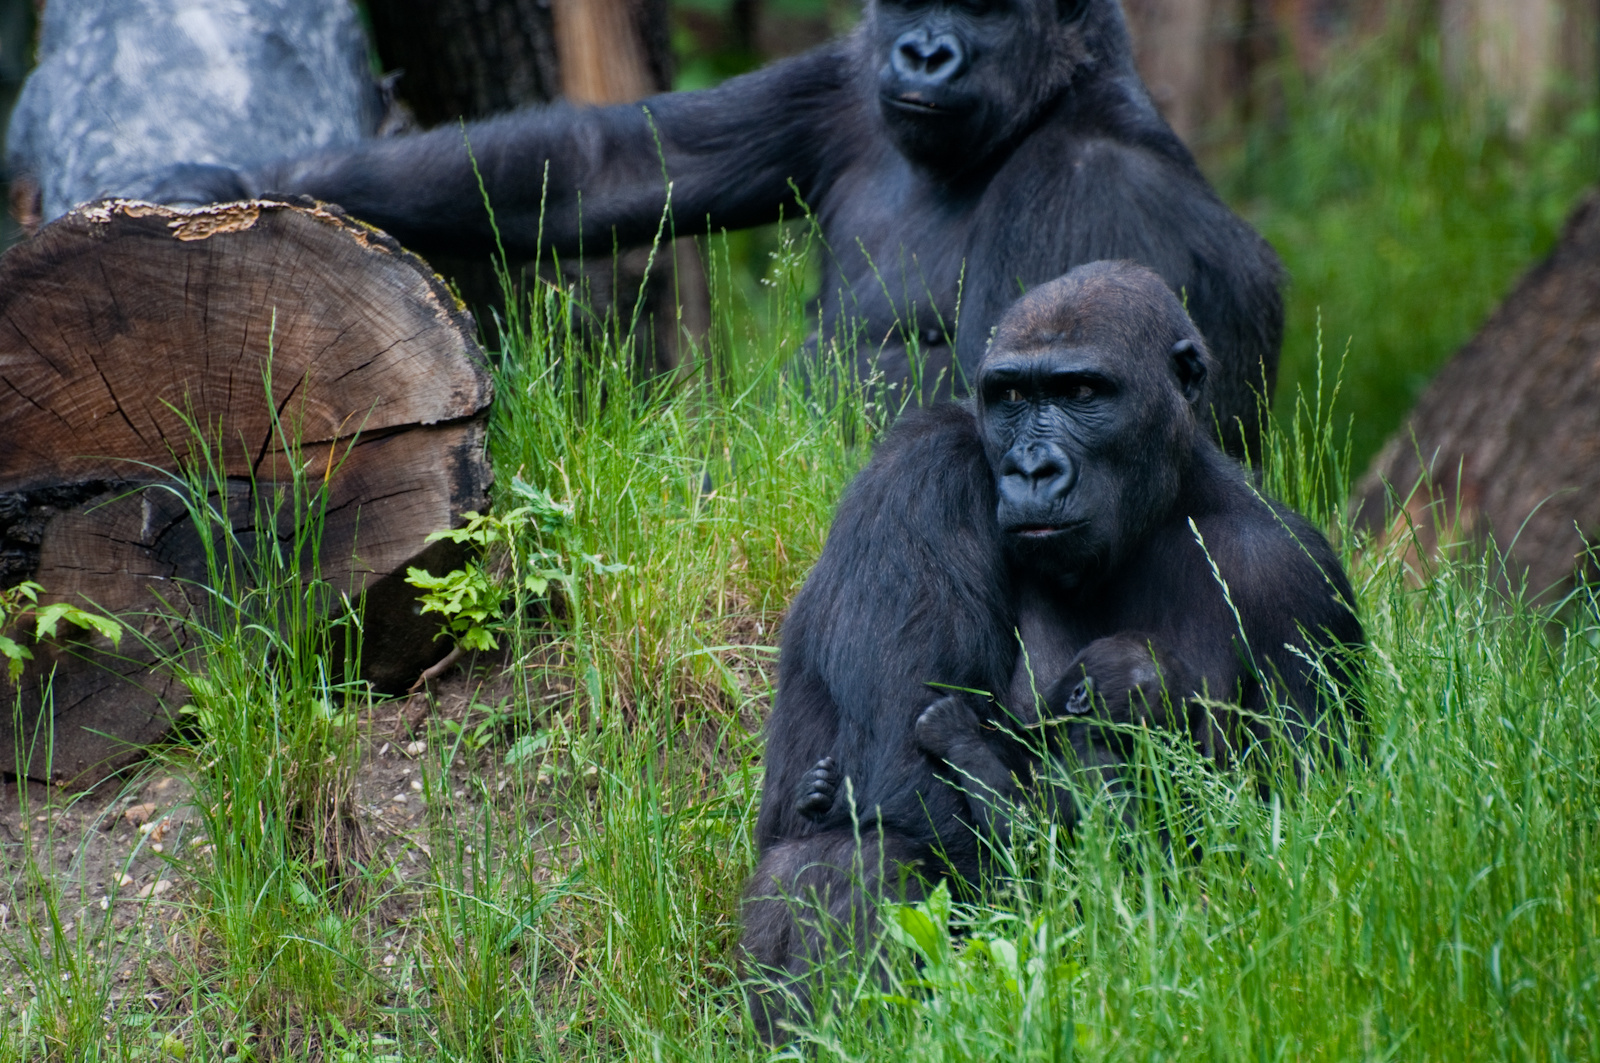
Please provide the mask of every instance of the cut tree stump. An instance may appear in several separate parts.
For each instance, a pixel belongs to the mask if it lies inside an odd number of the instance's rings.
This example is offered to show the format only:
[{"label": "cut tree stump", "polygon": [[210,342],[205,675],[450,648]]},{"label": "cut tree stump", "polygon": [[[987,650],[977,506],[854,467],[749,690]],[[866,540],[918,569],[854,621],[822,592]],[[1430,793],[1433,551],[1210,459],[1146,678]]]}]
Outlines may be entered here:
[{"label": "cut tree stump", "polygon": [[424,544],[429,532],[458,525],[464,511],[484,508],[490,474],[483,449],[490,380],[468,316],[427,265],[384,234],[309,201],[258,201],[187,211],[113,200],[73,211],[0,260],[0,587],[30,579],[44,585],[43,602],[63,601],[126,618],[146,639],[124,636],[119,652],[102,636],[81,632],[55,645],[39,646],[21,682],[21,729],[0,719],[0,772],[19,762],[30,776],[87,785],[138,757],[140,747],[167,733],[184,691],[154,660],[177,646],[170,615],[182,616],[208,573],[175,473],[198,452],[191,424],[205,427],[225,468],[231,516],[250,522],[257,498],[288,479],[287,457],[274,430],[275,415],[298,436],[302,459],[330,477],[320,560],[322,577],[354,599],[365,595],[362,674],[383,691],[400,691],[449,649],[433,617],[421,617],[404,575],[408,564],[444,571],[458,560],[453,543]]},{"label": "cut tree stump", "polygon": [[1558,603],[1579,581],[1592,582],[1600,575],[1591,547],[1600,535],[1600,194],[1591,192],[1572,215],[1554,252],[1526,276],[1475,337],[1447,363],[1422,396],[1409,418],[1374,460],[1355,496],[1358,524],[1375,533],[1409,537],[1414,525],[1419,549],[1426,555],[1457,544],[1479,549],[1491,539],[1506,557],[1503,585],[1541,603]]}]

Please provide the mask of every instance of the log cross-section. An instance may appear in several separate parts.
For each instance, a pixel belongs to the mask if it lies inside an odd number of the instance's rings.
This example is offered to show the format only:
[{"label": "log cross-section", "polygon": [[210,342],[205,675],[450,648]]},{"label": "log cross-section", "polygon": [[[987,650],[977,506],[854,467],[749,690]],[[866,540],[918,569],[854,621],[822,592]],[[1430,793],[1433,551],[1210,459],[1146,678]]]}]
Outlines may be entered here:
[{"label": "log cross-section", "polygon": [[[231,493],[281,482],[287,472],[277,422],[329,473],[321,575],[353,597],[366,593],[364,672],[379,688],[402,687],[446,647],[434,644],[435,625],[418,616],[402,579],[407,564],[444,560],[423,539],[484,504],[489,473],[483,449],[490,380],[470,318],[429,268],[386,235],[319,204],[259,201],[186,211],[112,200],[73,211],[0,259],[0,587],[31,578],[44,586],[46,598],[122,615],[160,642],[163,609],[183,610],[184,590],[206,574],[172,477],[198,454],[196,428],[212,440]],[[142,643],[126,639],[117,654],[102,637],[83,634],[60,645],[39,647],[21,683],[21,734],[0,719],[0,772],[20,762],[26,772],[85,783],[126,762],[168,729],[178,692]]]}]

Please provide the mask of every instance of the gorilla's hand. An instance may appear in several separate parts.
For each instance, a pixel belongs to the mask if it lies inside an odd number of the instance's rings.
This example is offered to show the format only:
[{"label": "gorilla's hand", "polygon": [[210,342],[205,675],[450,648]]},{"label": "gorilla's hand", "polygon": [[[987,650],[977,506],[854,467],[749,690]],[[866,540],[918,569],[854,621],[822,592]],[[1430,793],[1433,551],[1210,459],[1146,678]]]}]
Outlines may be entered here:
[{"label": "gorilla's hand", "polygon": [[191,207],[256,198],[261,192],[253,178],[243,171],[216,164],[182,163],[142,176],[121,186],[119,196],[173,206]]},{"label": "gorilla's hand", "polygon": [[959,751],[981,740],[979,719],[964,699],[952,695],[941,698],[923,710],[915,723],[914,736],[918,746],[931,756],[950,761],[953,754],[959,755]]},{"label": "gorilla's hand", "polygon": [[839,775],[834,757],[824,757],[815,764],[813,768],[802,777],[798,790],[797,811],[803,816],[814,821],[821,820],[832,807],[835,800],[839,783]]}]

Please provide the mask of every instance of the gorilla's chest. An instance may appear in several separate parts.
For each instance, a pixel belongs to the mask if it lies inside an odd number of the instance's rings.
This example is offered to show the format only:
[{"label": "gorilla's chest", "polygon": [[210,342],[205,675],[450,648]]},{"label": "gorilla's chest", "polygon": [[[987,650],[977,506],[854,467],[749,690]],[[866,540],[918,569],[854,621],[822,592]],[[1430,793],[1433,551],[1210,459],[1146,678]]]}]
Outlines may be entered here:
[{"label": "gorilla's chest", "polygon": [[862,370],[879,369],[889,379],[917,378],[911,363],[921,358],[926,379],[943,372],[957,381],[956,391],[965,393],[1000,315],[1029,287],[1054,278],[1071,266],[1072,244],[1061,232],[1059,180],[1040,175],[1024,182],[1015,171],[1036,152],[1022,152],[987,181],[957,190],[934,181],[887,148],[850,166],[830,187],[816,213],[824,237],[821,340],[840,339],[842,349],[854,351]]},{"label": "gorilla's chest", "polygon": [[1048,605],[1037,601],[1022,601],[1015,621],[1021,645],[1005,699],[1006,707],[1017,717],[1027,722],[1038,720],[1038,704],[1050,687],[1065,674],[1067,667],[1082,648],[1096,636],[1091,624],[1076,621]]},{"label": "gorilla's chest", "polygon": [[973,231],[974,204],[968,199],[943,194],[899,164],[853,168],[837,181],[818,214],[824,240],[821,339],[840,339],[842,350],[853,350],[863,370],[875,367],[891,379],[917,378],[911,364],[920,358],[924,375],[951,374],[958,360],[968,376],[974,370],[989,330],[989,322],[969,322],[962,314],[973,288],[987,283],[981,236]]}]

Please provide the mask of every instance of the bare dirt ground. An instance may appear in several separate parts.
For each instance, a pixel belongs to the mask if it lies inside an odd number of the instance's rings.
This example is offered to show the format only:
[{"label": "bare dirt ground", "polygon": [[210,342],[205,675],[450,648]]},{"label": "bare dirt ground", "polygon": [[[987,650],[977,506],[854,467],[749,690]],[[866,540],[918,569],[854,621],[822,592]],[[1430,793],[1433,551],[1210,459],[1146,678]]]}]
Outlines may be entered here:
[{"label": "bare dirt ground", "polygon": [[[193,946],[182,937],[194,885],[183,872],[184,862],[207,845],[179,759],[152,757],[89,792],[75,793],[28,780],[0,779],[0,1020],[34,993],[23,961],[41,949],[48,955],[54,917],[67,941],[88,941],[90,962],[121,963],[114,999],[144,996],[157,1008],[167,995],[162,957]],[[427,736],[438,721],[452,721],[470,730],[486,716],[484,705],[494,705],[509,684],[496,661],[492,668],[459,669],[437,681],[429,692],[378,705],[364,722],[354,786],[357,815],[371,854],[370,866],[391,871],[390,881],[400,883],[421,877],[428,867],[427,820],[419,758],[428,755]],[[481,768],[466,757],[457,757],[447,780],[459,812],[476,791],[466,781]],[[380,918],[397,923],[412,909],[402,887],[381,909]]]}]

